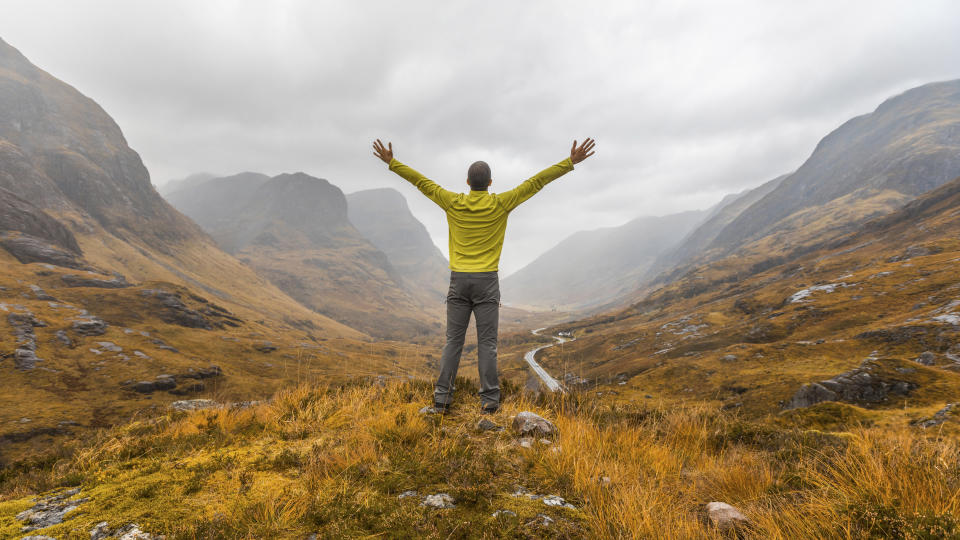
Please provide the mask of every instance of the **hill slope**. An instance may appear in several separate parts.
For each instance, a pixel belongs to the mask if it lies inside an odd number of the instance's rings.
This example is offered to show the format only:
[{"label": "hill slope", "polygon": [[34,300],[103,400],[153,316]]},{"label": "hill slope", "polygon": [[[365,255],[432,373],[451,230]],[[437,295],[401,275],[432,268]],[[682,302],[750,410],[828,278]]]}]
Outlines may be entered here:
[{"label": "hill slope", "polygon": [[575,233],[520,270],[504,279],[502,284],[504,301],[516,305],[567,309],[597,306],[637,289],[641,285],[644,275],[660,255],[676,245],[704,216],[704,212],[694,211],[660,217],[640,217],[622,226]]},{"label": "hill slope", "polygon": [[359,191],[347,195],[349,219],[365,238],[386,254],[392,266],[402,278],[404,286],[413,293],[424,304],[436,306],[442,304],[447,292],[450,271],[448,262],[439,249],[432,241],[424,225],[413,216],[403,195],[391,187]]},{"label": "hill slope", "polygon": [[438,332],[440,325],[437,305],[429,310],[407,289],[405,276],[397,271],[387,256],[367,240],[353,225],[348,216],[348,202],[341,190],[327,181],[301,173],[280,175],[273,178],[254,173],[243,173],[235,176],[213,179],[184,187],[169,196],[172,203],[203,226],[224,249],[236,256],[306,307],[378,337],[413,339]]}]

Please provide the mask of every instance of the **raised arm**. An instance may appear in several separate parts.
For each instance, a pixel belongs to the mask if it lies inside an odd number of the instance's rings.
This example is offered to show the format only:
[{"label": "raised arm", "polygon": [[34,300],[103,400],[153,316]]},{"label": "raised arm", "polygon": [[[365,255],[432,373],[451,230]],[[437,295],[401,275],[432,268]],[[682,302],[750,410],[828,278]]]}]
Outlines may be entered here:
[{"label": "raised arm", "polygon": [[373,144],[374,155],[389,165],[389,169],[402,177],[411,183],[426,196],[445,210],[448,209],[456,194],[443,188],[417,171],[403,164],[394,158],[391,141],[386,147],[378,138]]},{"label": "raised arm", "polygon": [[592,139],[588,138],[578,147],[575,140],[570,153],[570,157],[538,173],[512,190],[497,195],[508,213],[538,192],[548,183],[574,169],[574,164],[579,163],[594,154],[593,149],[596,142]]}]

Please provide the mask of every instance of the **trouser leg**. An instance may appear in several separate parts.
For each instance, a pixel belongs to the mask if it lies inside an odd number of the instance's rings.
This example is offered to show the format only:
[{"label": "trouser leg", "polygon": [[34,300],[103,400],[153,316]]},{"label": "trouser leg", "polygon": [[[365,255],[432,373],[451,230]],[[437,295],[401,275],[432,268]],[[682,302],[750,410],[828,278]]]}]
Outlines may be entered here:
[{"label": "trouser leg", "polygon": [[478,366],[480,385],[481,406],[487,408],[498,407],[500,402],[500,392],[497,362],[497,352],[499,309],[499,297],[497,300],[479,303],[474,305],[474,312],[477,329],[478,345]]},{"label": "trouser leg", "polygon": [[447,315],[446,344],[443,350],[440,365],[440,373],[435,386],[434,399],[435,403],[448,404],[452,402],[454,387],[454,382],[462,352],[465,336],[471,313],[471,307],[469,301],[455,294],[455,285],[453,282],[447,298]]}]

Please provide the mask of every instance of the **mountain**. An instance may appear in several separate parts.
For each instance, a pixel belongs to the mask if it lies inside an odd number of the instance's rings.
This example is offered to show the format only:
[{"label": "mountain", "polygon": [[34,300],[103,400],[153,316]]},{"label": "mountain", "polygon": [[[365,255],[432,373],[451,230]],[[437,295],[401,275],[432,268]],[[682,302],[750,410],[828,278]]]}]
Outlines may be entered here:
[{"label": "mountain", "polygon": [[[407,274],[397,271],[390,258],[356,229],[349,218],[347,198],[340,189],[327,181],[301,173],[280,175],[272,178],[256,173],[243,173],[185,186],[169,195],[170,201],[204,228],[222,248],[236,256],[306,307],[378,337],[409,338],[435,333],[440,329],[439,309],[426,310],[407,283],[424,286],[409,273],[417,264],[403,258],[400,243],[393,248]],[[404,223],[403,232],[426,232],[407,210],[401,198],[398,208],[406,212],[408,220],[388,216],[395,210],[385,206],[379,209],[391,220],[383,226]],[[378,229],[368,223],[367,230]]]},{"label": "mountain", "polygon": [[281,386],[309,380],[336,381],[352,377],[424,370],[427,360],[414,345],[372,343],[369,335],[305,307],[236,258],[220,249],[209,235],[158,195],[138,154],[128,146],[118,125],[94,101],[30,63],[15,49],[0,40],[0,381],[0,470],[22,457],[26,467],[67,440],[77,440],[120,421],[189,397],[244,401],[269,396]]},{"label": "mountain", "polygon": [[185,177],[168,181],[157,188],[159,193],[166,198],[170,194],[184,187],[189,185],[206,181],[218,177],[214,174],[201,172],[192,174]]},{"label": "mountain", "polygon": [[347,195],[349,220],[371,243],[386,254],[390,262],[401,278],[405,287],[426,304],[441,305],[446,295],[449,282],[449,263],[431,239],[424,225],[413,216],[403,195],[392,187],[355,192]]},{"label": "mountain", "polygon": [[960,80],[926,84],[884,101],[874,112],[849,120],[821,140],[811,155],[796,171],[783,178],[775,188],[741,212],[718,232],[709,247],[725,254],[744,248],[755,254],[784,249],[803,249],[821,244],[825,237],[852,231],[866,220],[888,213],[915,197],[948,182],[960,174]]},{"label": "mountain", "polygon": [[502,285],[504,302],[541,308],[571,309],[598,306],[637,289],[642,283],[645,274],[661,254],[674,247],[706,214],[701,211],[691,211],[660,217],[643,217],[635,219],[622,226],[575,233],[515,273],[505,278]]}]

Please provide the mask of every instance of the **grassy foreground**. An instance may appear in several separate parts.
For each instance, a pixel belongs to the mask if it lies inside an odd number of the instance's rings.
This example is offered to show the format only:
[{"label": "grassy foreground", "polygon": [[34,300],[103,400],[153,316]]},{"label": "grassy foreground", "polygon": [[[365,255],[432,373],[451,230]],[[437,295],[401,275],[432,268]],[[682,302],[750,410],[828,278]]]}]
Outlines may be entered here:
[{"label": "grassy foreground", "polygon": [[[33,495],[64,486],[82,486],[86,501],[61,524],[31,533],[63,538],[86,538],[97,522],[138,523],[143,530],[173,538],[304,538],[316,532],[318,537],[541,538],[710,538],[723,536],[703,521],[701,505],[718,499],[738,507],[753,523],[745,536],[761,538],[938,538],[960,536],[960,447],[954,420],[932,429],[844,426],[833,432],[788,427],[781,421],[747,421],[732,414],[696,405],[665,408],[647,404],[611,404],[582,394],[534,401],[508,386],[502,411],[493,418],[507,430],[479,432],[473,385],[460,379],[458,408],[444,418],[417,413],[430,399],[430,385],[416,381],[392,381],[383,386],[359,383],[333,388],[302,386],[281,391],[268,403],[244,409],[174,412],[118,427],[60,458],[0,475],[0,538],[20,538],[20,525],[13,516],[32,505]],[[518,446],[509,418],[521,410],[535,411],[556,423],[560,433],[551,444],[535,443],[531,449]],[[422,495],[447,492],[457,501],[454,509],[420,507],[418,497],[398,498],[407,489]],[[546,507],[542,501],[513,496],[519,485],[531,493],[560,495],[577,508]],[[533,523],[538,513],[552,517],[553,524]],[[516,516],[491,517],[496,510],[511,510]]]}]

